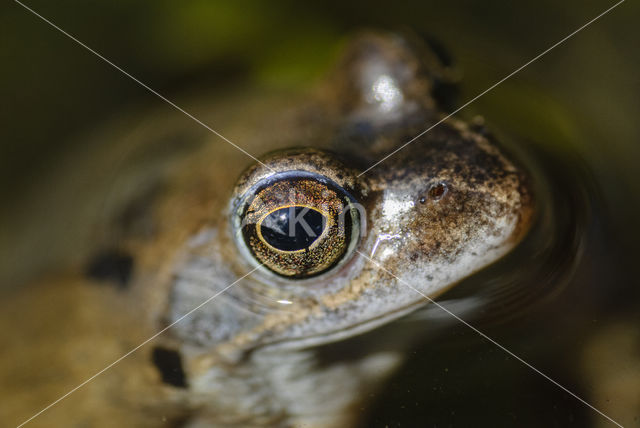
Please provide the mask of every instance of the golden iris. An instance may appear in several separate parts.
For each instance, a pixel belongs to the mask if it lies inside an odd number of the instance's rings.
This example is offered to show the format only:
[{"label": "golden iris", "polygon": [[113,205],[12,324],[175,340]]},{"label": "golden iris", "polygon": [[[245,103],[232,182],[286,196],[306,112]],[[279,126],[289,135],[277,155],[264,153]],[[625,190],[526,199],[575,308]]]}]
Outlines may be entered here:
[{"label": "golden iris", "polygon": [[252,192],[241,215],[241,232],[245,244],[255,258],[275,273],[286,277],[299,278],[308,277],[322,273],[334,266],[343,258],[352,242],[354,224],[357,220],[357,210],[351,208],[351,200],[349,195],[337,185],[324,177],[318,177],[308,174],[287,174],[280,178],[272,179]]}]

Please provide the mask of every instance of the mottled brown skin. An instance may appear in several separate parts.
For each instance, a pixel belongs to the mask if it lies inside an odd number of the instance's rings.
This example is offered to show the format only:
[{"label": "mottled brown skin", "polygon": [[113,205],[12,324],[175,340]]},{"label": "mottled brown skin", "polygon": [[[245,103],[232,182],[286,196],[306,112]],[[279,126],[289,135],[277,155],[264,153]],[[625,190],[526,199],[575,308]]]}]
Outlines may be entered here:
[{"label": "mottled brown skin", "polygon": [[[398,36],[366,33],[354,39],[329,81],[321,86],[316,97],[290,112],[271,107],[254,110],[230,102],[214,109],[209,98],[187,106],[205,121],[218,119],[219,130],[252,153],[274,152],[250,167],[245,155],[205,134],[189,135],[192,124],[152,115],[135,130],[112,134],[109,149],[132,150],[144,168],[123,166],[124,189],[96,210],[109,221],[92,240],[78,238],[75,253],[94,254],[93,249],[115,248],[134,257],[134,270],[121,287],[110,287],[113,277],[86,275],[87,258],[82,258],[68,274],[41,281],[5,299],[2,310],[3,342],[11,352],[0,357],[2,406],[0,418],[16,425],[169,323],[180,320],[173,328],[32,421],[30,426],[351,426],[357,423],[361,406],[403,360],[403,352],[418,332],[399,331],[387,323],[427,303],[425,299],[403,281],[432,298],[509,252],[529,228],[532,200],[524,172],[509,160],[494,143],[462,122],[451,118],[362,176],[359,172],[442,117],[433,92],[446,73],[427,50],[417,49]],[[258,265],[238,244],[232,220],[236,203],[254,184],[276,172],[299,170],[327,177],[349,191],[366,210],[361,226],[365,233],[335,267],[311,279],[285,278],[261,267],[230,288],[226,288]],[[189,134],[187,150],[170,151],[170,162],[156,158],[158,137]],[[154,346],[180,358],[172,372],[152,364]],[[217,297],[185,319],[180,317],[218,292]],[[130,191],[132,181],[141,193]]]}]

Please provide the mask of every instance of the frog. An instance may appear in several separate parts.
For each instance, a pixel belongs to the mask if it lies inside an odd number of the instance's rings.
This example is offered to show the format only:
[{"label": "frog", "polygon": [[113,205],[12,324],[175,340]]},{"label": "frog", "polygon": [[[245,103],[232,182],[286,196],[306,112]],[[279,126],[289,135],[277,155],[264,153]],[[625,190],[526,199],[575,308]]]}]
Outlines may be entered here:
[{"label": "frog", "polygon": [[[84,164],[86,171],[65,179],[70,190],[50,196],[60,206],[83,195],[65,230],[76,233],[65,260],[68,265],[7,293],[2,302],[2,336],[6,351],[1,355],[2,420],[27,426],[254,427],[341,427],[361,424],[371,397],[402,364],[411,345],[430,326],[408,329],[398,324],[464,279],[508,255],[524,237],[534,221],[534,199],[528,171],[483,128],[452,116],[372,169],[368,167],[447,115],[441,89],[450,82],[450,74],[437,53],[414,35],[366,30],[351,37],[326,80],[298,98],[263,102],[259,91],[254,104],[226,102],[214,108],[210,95],[196,97],[188,109],[205,122],[218,120],[223,134],[242,146],[242,152],[181,116],[158,107],[142,119],[124,118],[120,131],[101,135],[82,157],[71,157],[71,165]],[[88,170],[96,174],[118,163],[118,177],[106,174],[80,191]],[[102,221],[92,223],[84,219],[92,213]]]}]

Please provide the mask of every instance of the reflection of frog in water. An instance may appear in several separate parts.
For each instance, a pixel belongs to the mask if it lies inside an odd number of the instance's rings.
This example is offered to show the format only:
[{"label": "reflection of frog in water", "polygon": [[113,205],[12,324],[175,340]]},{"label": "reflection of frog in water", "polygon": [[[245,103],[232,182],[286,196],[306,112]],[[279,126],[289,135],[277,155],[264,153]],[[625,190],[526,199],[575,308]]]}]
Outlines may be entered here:
[{"label": "reflection of frog in water", "polygon": [[[384,336],[355,337],[412,311],[428,302],[419,293],[433,297],[510,251],[528,228],[532,202],[523,174],[489,139],[458,120],[449,120],[363,175],[359,172],[442,117],[434,94],[444,73],[430,54],[395,36],[365,34],[353,40],[343,60],[314,103],[307,103],[293,115],[282,113],[275,118],[254,118],[251,111],[234,119],[242,125],[221,130],[252,153],[295,147],[269,155],[240,175],[247,162],[243,154],[219,143],[191,144],[191,154],[163,153],[154,140],[176,134],[175,123],[157,116],[124,138],[141,166],[129,175],[113,202],[115,222],[84,269],[44,281],[6,300],[2,312],[8,326],[19,320],[20,329],[4,331],[6,351],[2,358],[3,419],[17,424],[171,322],[174,327],[31,422],[35,426],[149,426],[184,423],[188,426],[353,426],[371,390],[399,364],[410,333],[388,327]],[[188,316],[181,316],[213,296],[217,296]],[[287,227],[299,217],[307,227]],[[208,121],[194,106],[193,113]]]}]

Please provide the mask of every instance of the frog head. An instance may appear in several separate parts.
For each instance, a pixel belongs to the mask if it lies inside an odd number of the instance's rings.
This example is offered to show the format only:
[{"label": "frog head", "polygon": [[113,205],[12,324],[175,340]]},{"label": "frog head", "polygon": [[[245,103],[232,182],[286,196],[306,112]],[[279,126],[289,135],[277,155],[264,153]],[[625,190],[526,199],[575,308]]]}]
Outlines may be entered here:
[{"label": "frog head", "polygon": [[302,147],[271,152],[242,173],[216,225],[204,227],[191,240],[172,289],[170,319],[175,320],[193,306],[224,290],[217,298],[174,327],[179,338],[203,350],[234,354],[261,348],[303,348],[340,340],[380,326],[425,304],[466,277],[500,259],[516,245],[529,227],[533,202],[525,171],[510,159],[489,136],[458,120],[449,118],[372,169],[367,167],[391,150],[402,145],[444,116],[434,92],[445,73],[429,50],[415,49],[406,39],[391,35],[365,34],[355,39],[320,95],[326,125],[322,142],[314,138]]}]

